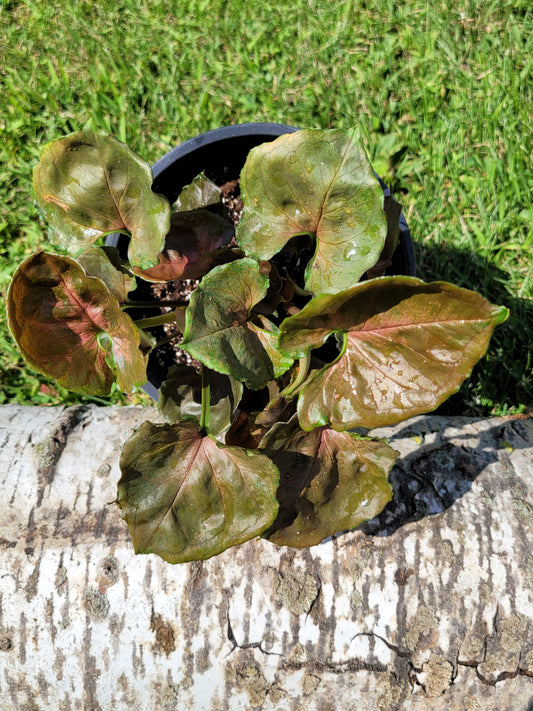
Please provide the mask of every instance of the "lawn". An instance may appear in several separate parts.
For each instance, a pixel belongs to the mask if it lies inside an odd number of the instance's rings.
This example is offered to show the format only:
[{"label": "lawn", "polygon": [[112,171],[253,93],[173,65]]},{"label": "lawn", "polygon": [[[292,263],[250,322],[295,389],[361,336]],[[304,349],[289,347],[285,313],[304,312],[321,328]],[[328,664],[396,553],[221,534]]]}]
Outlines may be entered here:
[{"label": "lawn", "polygon": [[[201,132],[226,124],[267,121],[317,128],[360,126],[375,170],[392,186],[402,203],[415,242],[419,276],[427,280],[445,279],[482,292],[486,297],[511,309],[510,319],[497,330],[488,353],[458,394],[453,397],[441,412],[479,415],[533,412],[533,173],[531,169],[533,110],[533,14],[528,0],[499,0],[487,3],[408,0],[402,3],[355,0],[281,0],[276,3],[233,0],[99,0],[61,0],[56,4],[35,0],[2,0],[0,7],[2,54],[0,105],[0,289],[3,297],[13,270],[35,247],[47,245],[32,199],[31,173],[44,143],[88,125],[114,134],[152,163],[170,148]],[[73,395],[23,365],[7,330],[3,305],[0,333],[0,402],[47,404],[106,401]],[[109,402],[147,402],[143,394],[125,397],[117,392]]]}]

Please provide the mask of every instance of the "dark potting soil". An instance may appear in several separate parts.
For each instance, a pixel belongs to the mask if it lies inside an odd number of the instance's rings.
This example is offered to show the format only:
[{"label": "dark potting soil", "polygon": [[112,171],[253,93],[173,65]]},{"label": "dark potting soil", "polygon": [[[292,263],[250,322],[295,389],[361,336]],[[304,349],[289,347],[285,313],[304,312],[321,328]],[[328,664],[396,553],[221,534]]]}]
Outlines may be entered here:
[{"label": "dark potting soil", "polygon": [[243,203],[240,194],[239,180],[232,180],[219,187],[222,193],[222,202],[226,207],[230,217],[233,222],[235,230],[242,215],[243,207]]}]

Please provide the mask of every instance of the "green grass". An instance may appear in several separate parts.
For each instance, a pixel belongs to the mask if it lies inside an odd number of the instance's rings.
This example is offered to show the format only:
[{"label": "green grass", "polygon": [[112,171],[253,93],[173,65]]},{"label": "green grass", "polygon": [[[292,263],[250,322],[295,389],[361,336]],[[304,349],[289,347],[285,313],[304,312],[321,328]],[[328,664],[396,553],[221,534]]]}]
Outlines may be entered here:
[{"label": "green grass", "polygon": [[[533,15],[528,0],[499,0],[487,3],[407,0],[403,3],[344,0],[280,0],[276,3],[233,0],[119,0],[42,2],[38,0],[5,1],[0,4],[0,21],[3,49],[0,101],[0,287],[3,295],[15,266],[44,240],[31,195],[31,172],[44,143],[89,123],[128,143],[151,163],[181,141],[217,126],[250,121],[268,121],[320,128],[360,125],[375,168],[400,196],[416,245],[420,277],[427,279],[444,279],[472,288],[511,308],[511,319],[497,331],[488,354],[446,410],[460,414],[516,413],[533,411],[533,237],[532,233]],[[27,368],[20,359],[4,324],[0,331],[0,401],[46,404],[83,401]],[[110,401],[131,402],[131,398],[116,394]]]}]

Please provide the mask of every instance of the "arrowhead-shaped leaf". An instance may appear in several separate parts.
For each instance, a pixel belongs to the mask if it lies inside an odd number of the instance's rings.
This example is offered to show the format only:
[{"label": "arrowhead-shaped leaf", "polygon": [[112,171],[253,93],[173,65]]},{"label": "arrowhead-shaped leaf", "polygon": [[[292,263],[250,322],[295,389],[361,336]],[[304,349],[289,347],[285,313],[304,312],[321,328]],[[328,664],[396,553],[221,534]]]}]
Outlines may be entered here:
[{"label": "arrowhead-shaped leaf", "polygon": [[273,522],[278,510],[276,495],[279,473],[274,464],[262,453],[235,447],[227,447],[202,434],[195,422],[155,425],[146,421],[125,444],[120,463],[122,475],[118,485],[118,502],[129,528],[137,553],[155,553],[170,563],[176,563],[208,558],[260,534]]},{"label": "arrowhead-shaped leaf", "polygon": [[147,268],[155,264],[157,255],[163,247],[163,240],[169,229],[170,206],[167,200],[151,191],[152,175],[149,164],[122,143],[109,136],[89,130],[74,133],[50,143],[44,148],[40,161],[35,168],[33,176],[35,196],[52,231],[51,241],[75,256],[87,249],[102,235],[110,232],[126,230],[131,233],[128,255],[130,263],[141,268]]},{"label": "arrowhead-shaped leaf", "polygon": [[[176,365],[170,369],[167,379],[160,388],[158,406],[160,413],[165,420],[172,423],[190,420],[200,422],[202,405],[202,377],[192,366]],[[243,384],[228,376],[210,370],[209,374],[210,392],[209,425],[208,430],[214,436],[227,429],[230,425],[243,392]]]},{"label": "arrowhead-shaped leaf", "polygon": [[13,278],[8,296],[8,312],[10,329],[25,359],[40,372],[55,379],[70,390],[93,395],[109,395],[114,379],[122,391],[129,392],[146,383],[146,358],[141,334],[129,316],[122,311],[118,302],[100,279],[87,276],[83,268],[74,259],[42,252],[32,256],[18,268]]},{"label": "arrowhead-shaped leaf", "polygon": [[121,304],[125,302],[129,292],[135,288],[135,277],[130,274],[126,269],[122,268],[122,263],[117,249],[113,247],[101,247],[93,246],[75,259],[83,268],[87,275],[97,277],[102,280],[112,294],[117,300]]},{"label": "arrowhead-shaped leaf", "polygon": [[170,231],[166,237],[163,251],[158,256],[158,264],[146,270],[135,268],[135,272],[147,281],[164,282],[179,279],[195,279],[200,278],[208,272],[218,255],[217,250],[229,244],[234,234],[233,225],[226,219],[205,209],[198,209],[193,211],[176,213],[171,216],[171,224]]},{"label": "arrowhead-shaped leaf", "polygon": [[172,206],[173,212],[181,212],[195,210],[198,208],[203,208],[209,205],[221,203],[222,193],[219,187],[205,176],[202,171],[189,185],[185,186],[176,201]]},{"label": "arrowhead-shaped leaf", "polygon": [[237,241],[245,253],[258,259],[269,259],[283,248],[290,239],[299,234],[308,233],[316,238],[316,252],[306,271],[306,288],[314,294],[336,293],[357,283],[364,272],[376,263],[384,245],[387,229],[382,190],[373,172],[361,143],[358,128],[349,131],[335,130],[325,131],[303,130],[281,136],[274,141],[260,145],[250,152],[240,177],[240,184],[244,207],[243,214],[237,230]]},{"label": "arrowhead-shaped leaf", "polygon": [[230,375],[252,389],[260,389],[279,372],[281,359],[274,364],[269,354],[273,344],[273,330],[267,331],[250,321],[251,310],[266,294],[268,286],[268,275],[263,272],[261,267],[254,259],[244,258],[232,263],[216,267],[206,275],[192,296],[186,314],[186,323],[183,341],[179,345],[194,358],[213,370]]},{"label": "arrowhead-shaped leaf", "polygon": [[300,391],[297,409],[303,429],[330,424],[334,429],[343,430],[361,426],[371,428],[393,424],[412,416],[433,410],[455,391],[469,374],[473,366],[486,351],[493,329],[507,317],[507,308],[492,305],[477,293],[442,282],[427,284],[415,278],[403,277],[385,277],[361,283],[339,295],[316,297],[298,314],[285,320],[281,328],[280,348],[293,358],[321,345],[332,332],[344,336],[344,346],[337,360],[311,375]]},{"label": "arrowhead-shaped leaf", "polygon": [[[398,454],[382,441],[358,438],[355,434],[337,432],[328,428],[318,428],[310,432],[302,432],[297,423],[297,417],[288,422],[275,425],[263,439],[260,446],[279,467],[281,476],[278,498],[282,499],[279,515],[272,528],[264,534],[276,544],[300,547],[315,545],[325,538],[341,531],[351,529],[380,513],[392,496],[388,475]],[[283,500],[283,489],[287,481],[290,494]],[[298,481],[302,484],[299,489],[294,486]]]}]

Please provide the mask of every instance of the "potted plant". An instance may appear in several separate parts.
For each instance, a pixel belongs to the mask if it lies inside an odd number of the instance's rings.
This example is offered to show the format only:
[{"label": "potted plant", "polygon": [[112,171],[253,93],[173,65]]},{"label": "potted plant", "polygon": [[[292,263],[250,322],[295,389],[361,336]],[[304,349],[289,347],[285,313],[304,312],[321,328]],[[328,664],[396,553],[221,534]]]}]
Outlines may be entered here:
[{"label": "potted plant", "polygon": [[[229,195],[227,200],[234,208],[236,222],[242,205],[237,196],[237,205],[233,205],[235,187],[238,194],[238,179],[249,152],[255,147],[298,129],[284,124],[266,123],[248,123],[221,127],[196,136],[177,146],[161,157],[152,167],[153,181],[151,190],[166,197],[171,204],[175,202],[183,189],[202,173]],[[393,202],[391,191],[376,173],[382,189],[386,205],[396,205],[396,214],[390,217],[395,220],[399,211],[398,240],[386,270],[387,274],[415,276],[415,259],[413,246],[408,226],[398,204]],[[147,368],[147,382],[142,388],[157,401],[160,387],[167,377],[169,368],[175,364],[178,349],[170,344],[164,344],[149,353]],[[126,259],[130,236],[116,232],[106,237],[105,243],[118,249],[121,256]],[[142,281],[137,281],[138,288],[130,297],[139,300],[152,299],[150,288]],[[167,299],[184,290],[173,283],[173,289],[165,289]],[[136,318],[151,315],[140,307],[133,312]],[[163,327],[158,328],[159,337],[164,337]]]},{"label": "potted plant", "polygon": [[[432,410],[457,389],[486,350],[493,329],[507,317],[507,309],[492,305],[474,292],[442,282],[428,284],[411,276],[385,275],[399,240],[399,205],[385,197],[363,149],[357,128],[347,131],[299,130],[258,145],[248,152],[239,179],[243,208],[241,218],[229,220],[219,187],[203,174],[188,177],[189,183],[168,200],[153,190],[150,166],[112,137],[89,131],[75,133],[47,145],[34,172],[35,196],[51,229],[51,239],[64,254],[43,251],[29,257],[15,272],[8,296],[9,325],[21,351],[30,364],[73,390],[107,396],[115,383],[126,392],[145,384],[148,354],[158,346],[150,329],[166,323],[176,327],[164,340],[176,339],[189,360],[172,367],[160,389],[159,408],[165,424],[144,423],[124,445],[117,500],[138,552],[152,552],[173,563],[206,558],[261,534],[278,545],[309,546],[377,515],[392,497],[388,477],[397,453],[383,441],[360,433]],[[154,316],[136,316],[145,305],[132,297],[136,283],[169,283],[197,280],[190,299]],[[127,237],[127,255],[98,243],[117,230]]]}]

